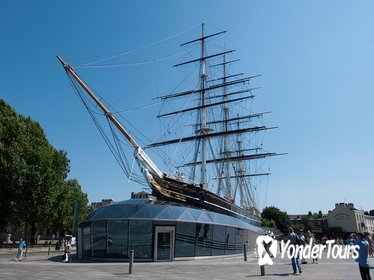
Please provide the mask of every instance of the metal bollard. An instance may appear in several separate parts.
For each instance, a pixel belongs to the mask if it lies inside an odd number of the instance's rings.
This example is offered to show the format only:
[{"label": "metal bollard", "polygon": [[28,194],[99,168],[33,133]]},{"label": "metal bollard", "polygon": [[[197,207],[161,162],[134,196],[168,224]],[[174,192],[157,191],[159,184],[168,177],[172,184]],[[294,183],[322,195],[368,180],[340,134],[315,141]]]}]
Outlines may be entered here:
[{"label": "metal bollard", "polygon": [[134,250],[131,250],[130,254],[129,263],[129,274],[132,274],[132,270],[134,259]]},{"label": "metal bollard", "polygon": [[245,261],[247,261],[247,256],[246,245],[244,242],[243,246],[244,260]]},{"label": "metal bollard", "polygon": [[261,276],[265,276],[265,267],[263,264],[261,267],[260,265]]}]

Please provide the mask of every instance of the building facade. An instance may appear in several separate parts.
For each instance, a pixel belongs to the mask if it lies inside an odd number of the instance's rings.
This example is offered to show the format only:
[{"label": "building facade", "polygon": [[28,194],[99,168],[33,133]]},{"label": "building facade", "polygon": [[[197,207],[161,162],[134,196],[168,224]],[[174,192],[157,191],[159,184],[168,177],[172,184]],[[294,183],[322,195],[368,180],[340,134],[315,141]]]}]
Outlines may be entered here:
[{"label": "building facade", "polygon": [[321,233],[325,232],[328,227],[328,224],[326,215],[324,214],[319,215],[315,213],[316,214],[309,215],[305,214],[293,215],[289,215],[289,217],[293,226],[302,225],[304,225],[305,221],[308,221],[313,230],[313,233]]},{"label": "building facade", "polygon": [[365,232],[370,232],[368,233],[374,234],[374,216],[370,214],[369,216],[369,214],[365,214],[364,217],[364,224]]},{"label": "building facade", "polygon": [[98,208],[103,206],[108,205],[113,203],[113,200],[111,199],[102,199],[102,201],[100,202],[92,202],[90,207],[91,209],[91,211],[93,211]]},{"label": "building facade", "polygon": [[353,203],[336,203],[335,208],[328,213],[327,218],[329,227],[338,227],[342,228],[343,232],[365,232],[374,233],[374,216],[366,214],[361,210],[356,209]]},{"label": "building facade", "polygon": [[336,203],[334,209],[328,212],[328,214],[322,214],[322,212],[311,214],[310,212],[308,215],[304,214],[294,215],[289,215],[290,220],[294,226],[299,225],[304,225],[307,223],[310,225],[314,233],[321,234],[327,233],[335,228],[335,229],[339,228],[344,233],[349,233],[358,232],[369,233],[374,234],[374,210],[367,212],[360,210],[355,208],[353,203]]}]

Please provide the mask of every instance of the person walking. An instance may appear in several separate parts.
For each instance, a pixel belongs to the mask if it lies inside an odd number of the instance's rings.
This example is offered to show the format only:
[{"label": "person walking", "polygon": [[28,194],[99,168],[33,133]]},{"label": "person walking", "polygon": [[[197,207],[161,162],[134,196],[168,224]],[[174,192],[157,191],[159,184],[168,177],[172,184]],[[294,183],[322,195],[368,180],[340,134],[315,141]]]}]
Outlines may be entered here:
[{"label": "person walking", "polygon": [[373,241],[371,236],[370,233],[366,233],[365,235],[365,239],[368,241],[369,247],[369,257],[373,257]]},{"label": "person walking", "polygon": [[64,251],[63,258],[62,262],[67,263],[65,262],[69,262],[70,248],[70,243],[68,239],[66,237],[64,240]]},{"label": "person walking", "polygon": [[[303,247],[307,244],[307,242],[302,229],[300,229],[299,232],[298,236],[299,240],[299,245]],[[303,256],[300,256],[300,260],[301,264],[306,264],[307,262]]]},{"label": "person walking", "polygon": [[18,246],[18,250],[17,254],[16,261],[22,261],[23,259],[23,255],[27,246],[25,240],[24,242],[22,238],[21,238]]},{"label": "person walking", "polygon": [[369,249],[369,245],[368,241],[364,239],[364,235],[361,233],[357,233],[357,236],[358,240],[357,240],[355,245],[359,246],[358,252],[358,256],[355,261],[359,264],[359,269],[362,280],[371,280],[369,266],[368,259]]},{"label": "person walking", "polygon": [[[308,244],[312,247],[312,251],[314,247],[317,246],[317,243],[313,233],[312,233],[309,231],[307,232],[308,236],[308,241],[309,239]],[[312,258],[313,265],[314,264],[318,264],[318,258]]]},{"label": "person walking", "polygon": [[302,272],[299,259],[298,257],[298,253],[296,251],[296,245],[300,244],[299,243],[299,238],[297,234],[295,233],[293,228],[291,227],[289,227],[289,233],[287,237],[290,242],[290,254],[292,255],[291,262],[293,270],[293,273],[296,274],[298,269],[299,273],[303,273]]}]

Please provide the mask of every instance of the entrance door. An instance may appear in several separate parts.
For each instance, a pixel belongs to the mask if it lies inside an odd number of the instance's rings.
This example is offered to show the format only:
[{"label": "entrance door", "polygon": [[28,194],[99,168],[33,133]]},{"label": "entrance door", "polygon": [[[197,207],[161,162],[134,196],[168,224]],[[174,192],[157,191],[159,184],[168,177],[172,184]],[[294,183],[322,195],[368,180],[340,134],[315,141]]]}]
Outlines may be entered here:
[{"label": "entrance door", "polygon": [[155,230],[154,251],[154,261],[172,261],[174,258],[174,249],[175,231],[175,227],[156,226]]}]

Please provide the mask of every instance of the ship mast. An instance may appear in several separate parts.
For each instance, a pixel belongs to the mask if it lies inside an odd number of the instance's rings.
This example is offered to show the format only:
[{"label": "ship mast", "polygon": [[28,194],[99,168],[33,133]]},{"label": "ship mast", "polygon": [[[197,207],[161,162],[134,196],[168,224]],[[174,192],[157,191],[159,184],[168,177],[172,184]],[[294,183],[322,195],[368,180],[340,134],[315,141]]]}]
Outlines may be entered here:
[{"label": "ship mast", "polygon": [[[244,139],[248,140],[250,134],[276,128],[277,127],[267,127],[257,122],[258,126],[251,126],[250,118],[258,118],[269,112],[244,115],[232,115],[230,104],[237,104],[254,98],[253,90],[258,89],[248,87],[249,81],[262,75],[242,77],[243,73],[230,75],[227,74],[227,65],[239,60],[226,61],[226,55],[235,51],[229,50],[207,54],[205,49],[207,40],[226,32],[224,31],[206,35],[204,22],[201,27],[201,37],[182,44],[184,46],[193,43],[199,43],[198,47],[200,52],[197,58],[174,65],[176,67],[193,63],[199,63],[199,84],[198,88],[169,94],[157,97],[163,102],[181,98],[196,97],[197,105],[173,111],[160,113],[158,117],[180,116],[195,112],[196,116],[195,130],[189,135],[152,143],[146,146],[150,148],[194,142],[194,153],[185,157],[192,161],[183,163],[176,168],[191,168],[190,178],[194,181],[199,176],[200,186],[206,189],[211,189],[211,179],[216,180],[216,193],[233,202],[238,192],[241,198],[239,203],[243,206],[255,206],[254,197],[250,192],[247,181],[249,177],[270,175],[268,173],[246,174],[248,169],[243,161],[257,160],[279,155],[275,153],[259,152],[263,149],[245,148],[250,146],[248,141],[242,146],[238,140],[242,135],[246,135]],[[208,78],[207,70],[207,63],[218,57],[223,57],[223,62],[211,66],[223,66],[223,77]],[[217,107],[221,109],[221,117],[217,119],[215,113]],[[214,151],[213,146],[220,147],[218,151]],[[218,173],[215,178],[213,173]],[[209,175],[211,170],[213,177]]]},{"label": "ship mast", "polygon": [[[230,199],[234,198],[232,196],[231,189],[230,170],[229,161],[227,161],[226,163],[225,161],[226,170],[226,174],[225,178],[226,182],[226,198]],[[223,110],[224,130],[226,132],[228,131],[229,109],[227,105],[225,102]],[[225,135],[223,141],[224,139],[224,157],[229,158],[230,156],[230,152],[228,148],[229,143],[229,139],[227,135]],[[226,75],[226,57],[224,54],[223,59],[223,83],[226,84],[227,80]],[[228,100],[227,95],[227,89],[224,85],[223,90],[223,96],[224,94],[223,100],[226,101]]]},{"label": "ship mast", "polygon": [[207,184],[207,180],[206,171],[207,173],[206,164],[206,137],[204,137],[204,136],[207,132],[206,118],[205,99],[205,85],[206,81],[205,56],[204,27],[204,23],[202,23],[202,27],[201,48],[201,78],[200,76],[201,82],[201,127],[199,133],[203,136],[202,138],[201,143],[202,153],[201,176],[201,183],[203,184],[203,188],[206,188]]},{"label": "ship mast", "polygon": [[84,90],[92,99],[99,107],[104,113],[107,118],[112,122],[125,137],[128,141],[135,149],[134,153],[136,158],[140,164],[143,172],[148,172],[153,175],[155,175],[161,178],[164,177],[162,173],[145,153],[138,143],[134,139],[122,125],[105,106],[96,96],[92,91],[87,85],[74,70],[72,66],[68,65],[60,56],[56,56],[61,63],[66,71]]}]

